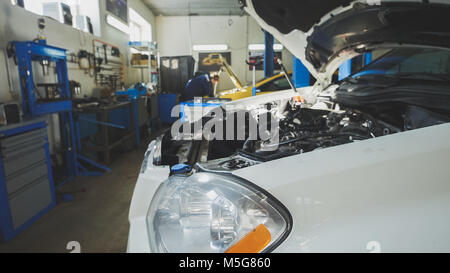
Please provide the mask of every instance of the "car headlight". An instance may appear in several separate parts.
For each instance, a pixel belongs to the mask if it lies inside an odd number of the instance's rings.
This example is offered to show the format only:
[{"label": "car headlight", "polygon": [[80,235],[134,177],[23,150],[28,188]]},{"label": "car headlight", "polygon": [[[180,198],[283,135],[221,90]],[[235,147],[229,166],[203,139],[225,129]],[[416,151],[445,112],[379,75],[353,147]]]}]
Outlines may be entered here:
[{"label": "car headlight", "polygon": [[284,206],[263,190],[252,184],[234,176],[206,173],[197,173],[191,176],[174,175],[160,186],[151,203],[147,217],[150,244],[152,252],[167,253],[165,252],[186,253],[260,252],[270,252],[286,238],[291,228],[292,217]]}]

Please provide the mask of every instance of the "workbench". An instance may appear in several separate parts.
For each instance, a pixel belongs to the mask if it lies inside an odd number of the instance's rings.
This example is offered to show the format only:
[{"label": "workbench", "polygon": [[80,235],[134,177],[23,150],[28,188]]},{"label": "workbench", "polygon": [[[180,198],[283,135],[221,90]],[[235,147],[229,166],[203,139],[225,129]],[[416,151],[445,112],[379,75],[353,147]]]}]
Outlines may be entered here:
[{"label": "workbench", "polygon": [[[98,129],[94,132],[96,135],[96,143],[92,146],[83,146],[83,148],[90,152],[100,153],[103,162],[107,164],[111,163],[112,150],[126,141],[131,141],[136,145],[136,136],[135,123],[136,121],[133,103],[127,101],[125,102],[120,102],[102,106],[94,106],[76,110],[77,114],[82,118],[78,119],[80,123],[87,123],[96,124]],[[91,119],[83,118],[83,116],[90,116],[94,115],[97,119]]]}]

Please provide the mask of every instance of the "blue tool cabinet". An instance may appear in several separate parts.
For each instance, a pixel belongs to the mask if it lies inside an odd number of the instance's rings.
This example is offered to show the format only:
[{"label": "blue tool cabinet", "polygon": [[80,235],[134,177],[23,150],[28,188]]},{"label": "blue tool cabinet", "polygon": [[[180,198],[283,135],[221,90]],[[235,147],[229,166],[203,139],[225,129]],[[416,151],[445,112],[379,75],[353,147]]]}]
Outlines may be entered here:
[{"label": "blue tool cabinet", "polygon": [[41,120],[36,121],[30,121],[4,127],[0,127],[0,229],[3,241],[8,241],[12,239],[48,211],[56,205],[54,188],[48,142],[46,121]]}]

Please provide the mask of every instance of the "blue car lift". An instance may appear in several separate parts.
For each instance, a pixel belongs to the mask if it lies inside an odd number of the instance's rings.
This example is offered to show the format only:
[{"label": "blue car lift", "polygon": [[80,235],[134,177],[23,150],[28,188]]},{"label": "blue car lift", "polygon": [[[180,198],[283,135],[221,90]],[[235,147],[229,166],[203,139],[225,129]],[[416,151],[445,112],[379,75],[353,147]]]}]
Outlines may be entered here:
[{"label": "blue car lift", "polygon": [[293,74],[292,79],[293,77],[293,82],[296,88],[300,88],[310,86],[310,82],[311,76],[309,71],[308,70],[298,58],[294,57],[293,62]]},{"label": "blue car lift", "polygon": [[[19,72],[23,112],[25,116],[32,118],[55,113],[59,114],[62,141],[65,148],[66,168],[66,179],[62,182],[58,184],[58,188],[77,176],[100,176],[104,172],[97,172],[89,171],[82,163],[86,163],[99,169],[105,172],[110,172],[110,169],[89,159],[81,154],[79,127],[78,121],[74,122],[72,104],[68,78],[66,50],[64,49],[47,45],[45,40],[40,40],[37,42],[28,41],[24,42],[12,42],[13,44]],[[35,82],[33,78],[33,72],[32,62],[44,62],[56,62],[56,71],[58,82],[59,98],[51,100],[37,100],[35,92]]]},{"label": "blue car lift", "polygon": [[[265,41],[264,66],[264,78],[268,78],[274,75],[274,37],[269,32],[265,31],[264,33]],[[300,60],[294,57],[293,62],[293,83],[297,89],[298,88],[305,87],[310,85],[310,74],[307,68],[302,64]]]}]

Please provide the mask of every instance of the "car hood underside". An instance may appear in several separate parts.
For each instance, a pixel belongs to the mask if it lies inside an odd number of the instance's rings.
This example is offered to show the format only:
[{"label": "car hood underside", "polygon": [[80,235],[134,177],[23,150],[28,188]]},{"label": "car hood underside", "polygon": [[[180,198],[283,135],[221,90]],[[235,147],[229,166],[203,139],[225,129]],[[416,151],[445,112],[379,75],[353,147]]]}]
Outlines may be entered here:
[{"label": "car hood underside", "polygon": [[288,0],[275,1],[269,0],[247,0],[245,10],[255,18],[262,27],[271,33],[305,64],[316,79],[328,78],[344,60],[377,47],[388,44],[402,45],[406,44],[441,47],[450,47],[450,25],[448,21],[450,14],[450,1],[443,0],[439,1],[360,1],[338,0],[323,1],[311,0],[300,1]]}]

